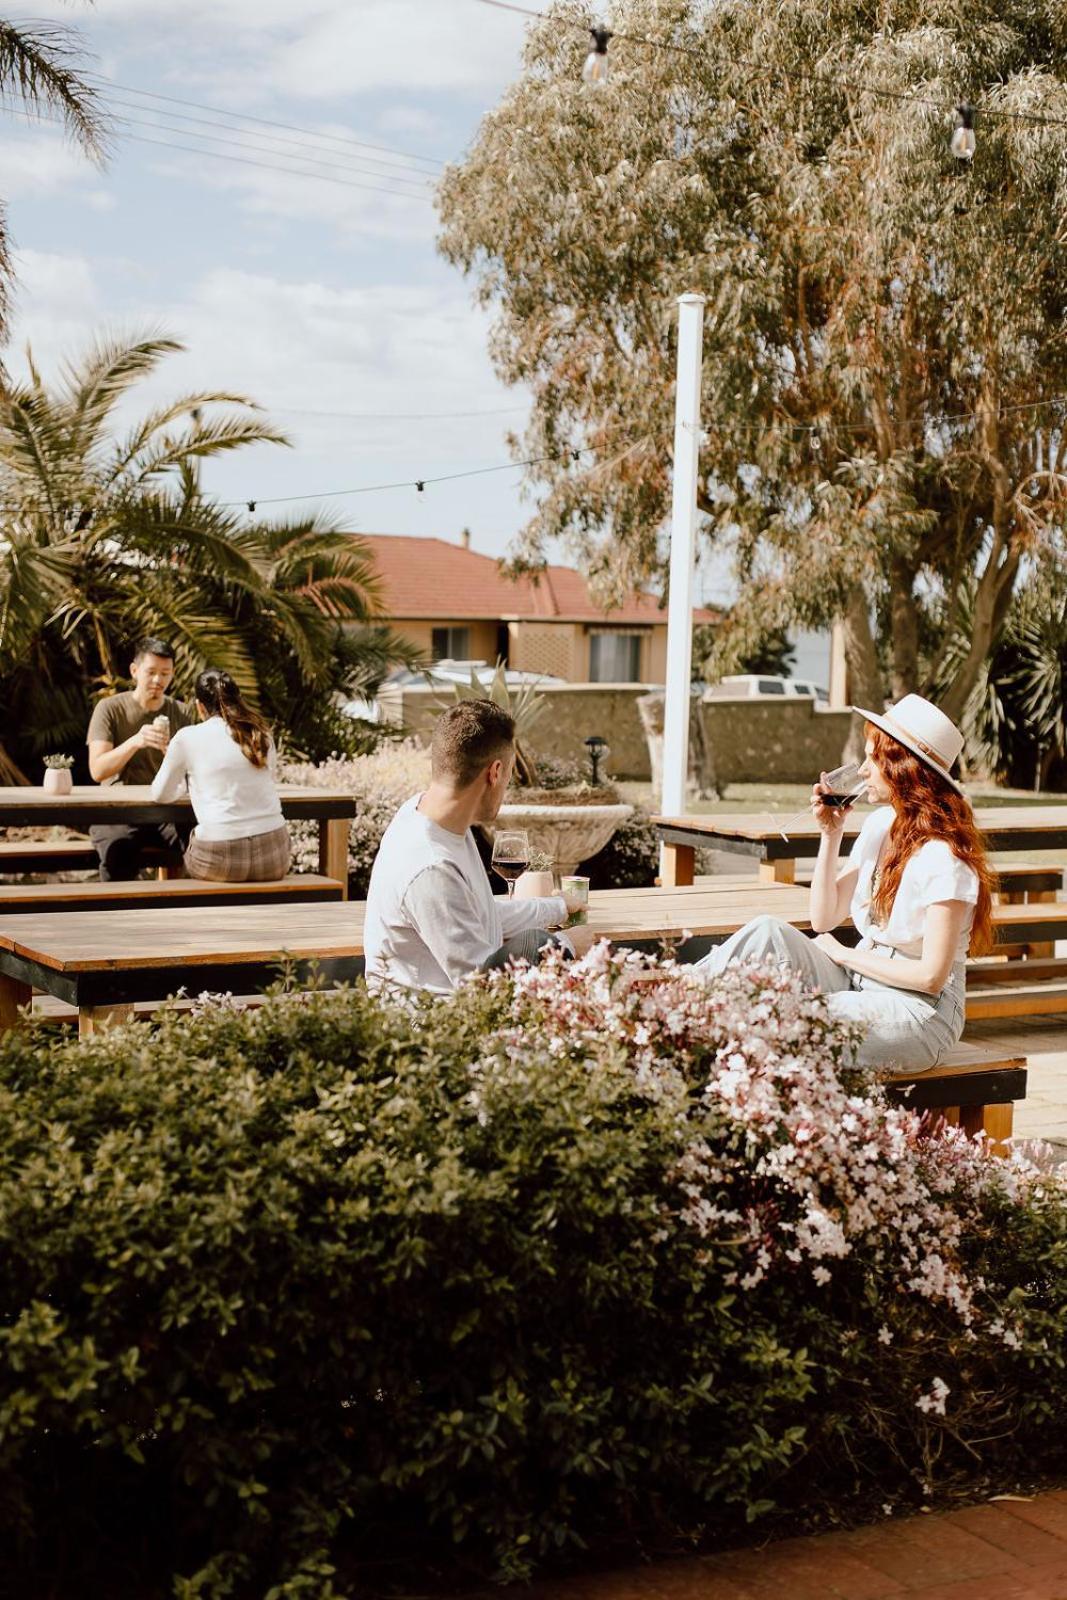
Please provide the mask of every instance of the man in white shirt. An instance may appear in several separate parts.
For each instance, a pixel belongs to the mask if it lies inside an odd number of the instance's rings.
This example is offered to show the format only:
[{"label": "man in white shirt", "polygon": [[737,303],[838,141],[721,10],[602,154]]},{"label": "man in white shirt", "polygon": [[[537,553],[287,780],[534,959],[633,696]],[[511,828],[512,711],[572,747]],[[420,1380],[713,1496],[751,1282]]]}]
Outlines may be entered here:
[{"label": "man in white shirt", "polygon": [[514,719],[489,700],[466,700],[449,709],[436,721],[431,750],[431,782],[428,790],[404,803],[384,834],[372,872],[367,903],[364,937],[367,982],[373,989],[391,986],[446,995],[465,975],[515,955],[535,960],[544,945],[559,942],[581,954],[590,946],[593,936],[585,925],[568,931],[566,938],[556,939],[546,930],[564,924],[570,908],[563,896],[514,900],[494,896],[471,830],[473,824],[495,820],[507,790],[516,756]]}]

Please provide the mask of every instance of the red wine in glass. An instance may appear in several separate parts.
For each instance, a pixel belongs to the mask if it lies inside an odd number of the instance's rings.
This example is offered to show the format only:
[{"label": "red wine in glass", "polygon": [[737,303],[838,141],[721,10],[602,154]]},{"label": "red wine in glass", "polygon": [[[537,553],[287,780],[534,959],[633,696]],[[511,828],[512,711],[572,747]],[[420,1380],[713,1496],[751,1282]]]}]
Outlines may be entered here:
[{"label": "red wine in glass", "polygon": [[824,792],[821,797],[822,804],[827,807],[844,809],[852,805],[860,796],[856,793],[834,793]]},{"label": "red wine in glass", "polygon": [[492,863],[494,871],[509,883],[514,883],[527,869],[529,861],[522,859],[503,859],[495,856]]},{"label": "red wine in glass", "polygon": [[524,830],[497,831],[494,837],[491,860],[493,870],[506,881],[509,899],[514,895],[515,882],[527,869],[530,857],[530,848],[528,836]]}]

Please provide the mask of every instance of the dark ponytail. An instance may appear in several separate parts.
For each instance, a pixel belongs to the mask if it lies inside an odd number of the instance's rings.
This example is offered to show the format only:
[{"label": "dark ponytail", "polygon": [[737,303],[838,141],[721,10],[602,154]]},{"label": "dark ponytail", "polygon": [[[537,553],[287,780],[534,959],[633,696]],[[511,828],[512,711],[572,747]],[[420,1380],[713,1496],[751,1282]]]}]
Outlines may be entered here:
[{"label": "dark ponytail", "polygon": [[260,715],[245,702],[232,676],[227,672],[217,669],[207,669],[198,676],[195,687],[195,697],[210,715],[219,714],[244,755],[257,769],[267,766],[270,747],[270,733],[267,725]]}]

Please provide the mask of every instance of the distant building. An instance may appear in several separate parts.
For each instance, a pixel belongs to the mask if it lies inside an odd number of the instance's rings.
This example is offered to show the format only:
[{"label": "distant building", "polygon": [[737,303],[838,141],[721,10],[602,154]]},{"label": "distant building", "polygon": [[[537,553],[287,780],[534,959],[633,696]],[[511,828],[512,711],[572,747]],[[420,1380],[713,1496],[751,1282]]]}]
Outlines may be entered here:
[{"label": "distant building", "polygon": [[[575,569],[551,565],[534,575],[512,578],[504,574],[500,560],[470,550],[468,535],[460,545],[434,538],[360,534],[381,577],[383,603],[394,627],[430,660],[504,660],[510,668],[555,676],[570,682],[664,682],[666,673],[667,615],[656,596],[639,591],[621,606],[606,613],[592,601],[586,581]],[[721,621],[719,610],[694,610],[695,625]]]}]

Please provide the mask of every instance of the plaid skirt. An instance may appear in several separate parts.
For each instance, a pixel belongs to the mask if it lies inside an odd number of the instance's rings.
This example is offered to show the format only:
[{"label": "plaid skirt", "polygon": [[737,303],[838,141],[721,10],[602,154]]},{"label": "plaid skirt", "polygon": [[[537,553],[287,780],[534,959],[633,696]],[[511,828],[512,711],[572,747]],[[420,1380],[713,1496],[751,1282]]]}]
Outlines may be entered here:
[{"label": "plaid skirt", "polygon": [[288,871],[291,849],[288,828],[284,826],[252,837],[203,842],[194,831],[184,856],[184,866],[190,877],[206,880],[230,882],[272,881],[283,878]]}]

